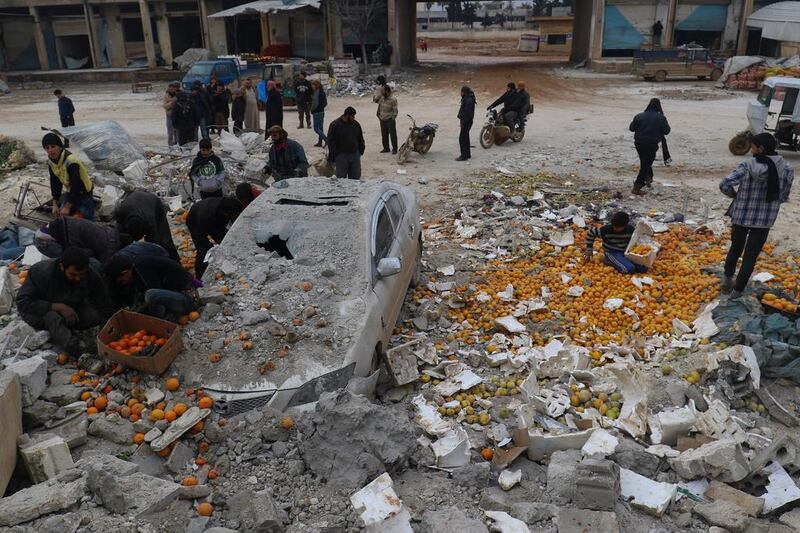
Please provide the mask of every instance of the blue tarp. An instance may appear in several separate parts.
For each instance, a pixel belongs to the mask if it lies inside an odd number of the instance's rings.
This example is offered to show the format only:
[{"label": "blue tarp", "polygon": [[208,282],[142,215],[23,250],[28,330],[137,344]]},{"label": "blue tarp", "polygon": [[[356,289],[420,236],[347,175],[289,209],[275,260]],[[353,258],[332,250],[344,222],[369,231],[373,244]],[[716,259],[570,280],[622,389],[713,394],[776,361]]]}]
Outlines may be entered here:
[{"label": "blue tarp", "polygon": [[676,30],[683,31],[697,31],[722,32],[725,27],[727,16],[727,5],[698,5],[689,16],[677,24]]},{"label": "blue tarp", "polygon": [[611,5],[607,5],[605,11],[605,16],[603,36],[603,49],[614,50],[634,50],[639,49],[641,44],[646,40],[643,36],[624,15],[617,6]]}]

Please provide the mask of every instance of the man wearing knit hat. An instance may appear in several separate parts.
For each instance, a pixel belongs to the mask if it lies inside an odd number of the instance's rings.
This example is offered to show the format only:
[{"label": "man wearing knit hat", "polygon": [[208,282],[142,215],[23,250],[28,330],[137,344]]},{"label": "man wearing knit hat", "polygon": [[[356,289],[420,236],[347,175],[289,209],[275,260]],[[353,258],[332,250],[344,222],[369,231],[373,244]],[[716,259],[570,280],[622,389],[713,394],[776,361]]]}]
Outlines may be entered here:
[{"label": "man wearing knit hat", "polygon": [[268,155],[268,164],[265,169],[265,172],[273,177],[276,182],[287,178],[304,177],[308,176],[308,170],[309,164],[303,148],[298,142],[288,138],[288,133],[280,126],[276,125],[270,128],[268,132],[273,143]]},{"label": "man wearing knit hat", "polygon": [[338,178],[361,179],[361,168],[360,159],[365,151],[365,143],[361,126],[355,119],[356,111],[353,107],[346,107],[343,116],[333,121],[329,127],[327,145],[329,150],[328,159],[331,163],[335,163],[336,170],[335,174]]},{"label": "man wearing knit hat", "polygon": [[52,211],[54,217],[69,216],[77,216],[90,220],[94,220],[93,182],[86,168],[78,158],[64,148],[64,144],[60,136],[50,131],[42,138],[42,145],[48,156],[48,166],[53,206]]}]

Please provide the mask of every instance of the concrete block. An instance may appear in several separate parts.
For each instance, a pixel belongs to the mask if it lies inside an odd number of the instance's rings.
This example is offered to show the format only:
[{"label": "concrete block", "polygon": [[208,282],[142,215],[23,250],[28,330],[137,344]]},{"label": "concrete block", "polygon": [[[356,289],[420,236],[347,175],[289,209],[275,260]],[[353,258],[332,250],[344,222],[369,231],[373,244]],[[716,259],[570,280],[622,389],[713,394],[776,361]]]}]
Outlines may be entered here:
[{"label": "concrete block", "polygon": [[581,508],[597,510],[613,510],[619,497],[620,489],[620,469],[613,461],[586,458],[577,466],[573,503]]},{"label": "concrete block", "polygon": [[491,526],[494,531],[498,531],[512,533],[531,533],[530,530],[525,523],[509,515],[508,513],[500,511],[486,511],[485,514],[492,522]]},{"label": "concrete block", "polygon": [[747,514],[754,517],[760,514],[764,506],[764,499],[759,497],[755,497],[721,482],[713,480],[703,495],[707,498],[713,500],[725,500],[734,504],[740,508]]},{"label": "concrete block", "polygon": [[248,505],[242,514],[242,524],[245,530],[261,533],[278,533],[284,531],[283,520],[283,513],[273,500],[269,490],[262,491],[253,493]]},{"label": "concrete block", "polygon": [[676,444],[679,437],[687,436],[695,424],[696,418],[692,410],[688,408],[683,408],[666,411],[662,411],[649,416],[648,423],[651,433],[651,442],[654,444],[664,444],[672,446]]},{"label": "concrete block", "polygon": [[800,508],[796,508],[779,516],[779,522],[789,527],[793,527],[795,531],[800,531]]},{"label": "concrete block", "polygon": [[657,482],[640,475],[630,470],[622,468],[620,472],[620,495],[633,506],[657,517],[661,517],[674,500],[677,494],[677,485],[673,484]]},{"label": "concrete block", "polygon": [[35,356],[30,358],[13,363],[6,368],[7,371],[13,372],[19,376],[22,389],[22,402],[23,406],[30,406],[39,398],[46,389],[47,375],[47,363],[41,356]]},{"label": "concrete block", "polygon": [[0,428],[3,428],[0,432],[0,496],[4,493],[15,468],[17,452],[17,440],[22,433],[22,421],[21,384],[17,374],[6,371],[0,371]]},{"label": "concrete block", "polygon": [[120,477],[98,470],[93,470],[89,473],[87,484],[92,493],[100,499],[108,510],[115,513],[129,515],[139,518],[164,510],[174,501],[178,498],[181,486],[175,483],[137,472],[129,475]]},{"label": "concrete block", "polygon": [[75,467],[90,473],[93,471],[102,471],[114,476],[126,476],[136,472],[140,469],[137,464],[124,460],[108,454],[95,454],[87,455],[86,453],[75,463]]},{"label": "concrete block", "polygon": [[751,475],[746,480],[747,486],[756,489],[765,485],[768,481],[768,474],[762,470],[771,462],[776,462],[782,466],[792,477],[800,472],[800,444],[795,438],[785,433],[775,438],[771,445],[758,452],[750,462]]},{"label": "concrete block", "polygon": [[9,274],[8,267],[4,266],[0,268],[0,315],[4,315],[10,312],[13,304],[14,294],[14,290],[10,275]]},{"label": "concrete block", "polygon": [[511,506],[510,515],[523,521],[529,525],[533,525],[542,522],[550,522],[557,516],[559,507],[552,504],[536,502],[520,502]]},{"label": "concrete block", "polygon": [[32,439],[39,440],[48,436],[57,436],[63,439],[71,449],[81,446],[87,442],[88,418],[85,412],[78,412],[62,420],[47,426],[44,429],[31,434]]},{"label": "concrete block", "polygon": [[745,478],[750,472],[748,462],[743,453],[739,444],[732,440],[720,440],[685,452],[670,461],[673,470],[684,479],[691,480],[699,477],[716,478],[727,483],[737,482]]},{"label": "concrete block", "polygon": [[178,474],[184,472],[188,464],[194,460],[195,453],[186,445],[179,441],[176,444],[165,463],[165,467],[173,473]]},{"label": "concrete block", "polygon": [[206,485],[201,485],[185,486],[181,485],[179,495],[178,494],[179,499],[188,500],[201,499],[210,496],[212,491],[210,486]]},{"label": "concrete block", "polygon": [[545,457],[551,455],[556,451],[571,450],[575,449],[580,450],[586,443],[596,428],[583,431],[558,435],[545,435],[536,430],[529,431],[529,441],[528,458],[533,461],[539,461]]},{"label": "concrete block", "polygon": [[581,509],[567,508],[558,509],[557,522],[558,533],[619,533],[620,531],[616,516],[613,512],[601,511],[594,511]]},{"label": "concrete block", "polygon": [[486,462],[472,464],[452,470],[451,475],[454,482],[463,487],[482,489],[488,486],[490,477],[491,467],[490,463]]},{"label": "concrete block", "polygon": [[45,389],[41,396],[45,400],[54,403],[60,406],[65,406],[70,404],[79,400],[80,395],[85,388],[76,386],[72,384],[66,384],[62,385],[51,385]]},{"label": "concrete block", "polygon": [[487,527],[479,521],[470,518],[461,510],[453,508],[433,511],[427,511],[422,515],[421,522],[418,526],[419,533],[488,533]]},{"label": "concrete block", "polygon": [[48,514],[67,509],[75,504],[84,496],[86,488],[86,481],[84,477],[71,482],[63,483],[53,479],[19,491],[8,497],[0,499],[0,526],[12,526],[31,521]]},{"label": "concrete block", "polygon": [[38,426],[42,426],[54,418],[59,408],[56,404],[39,399],[31,405],[23,408],[23,422],[26,428],[33,428]]},{"label": "concrete block", "polygon": [[88,431],[90,435],[110,441],[119,444],[130,444],[135,433],[131,422],[121,417],[118,414],[114,413],[109,415],[101,415],[94,419],[89,426]]},{"label": "concrete block", "polygon": [[19,452],[29,476],[34,483],[40,483],[53,478],[62,472],[75,466],[67,444],[61,437],[54,436],[39,442],[32,442],[20,445]]},{"label": "concrete block", "polygon": [[575,481],[577,477],[578,464],[581,458],[581,452],[578,450],[571,450],[567,451],[558,451],[552,454],[548,465],[547,476],[547,491],[553,503],[560,505],[565,505],[571,503],[574,498],[575,492]]},{"label": "concrete block", "polygon": [[724,528],[733,533],[743,533],[748,526],[749,518],[743,510],[731,502],[724,500],[718,500],[711,503],[702,503],[697,505],[693,508],[693,512],[698,515],[711,525]]}]

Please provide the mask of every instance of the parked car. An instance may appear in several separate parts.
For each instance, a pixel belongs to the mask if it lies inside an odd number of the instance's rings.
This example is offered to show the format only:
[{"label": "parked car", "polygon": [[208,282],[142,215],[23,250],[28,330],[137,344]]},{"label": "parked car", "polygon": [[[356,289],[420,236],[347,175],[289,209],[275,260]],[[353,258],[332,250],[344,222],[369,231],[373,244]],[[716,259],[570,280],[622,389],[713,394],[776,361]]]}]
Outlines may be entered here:
[{"label": "parked car", "polygon": [[239,86],[240,78],[239,67],[236,61],[232,59],[217,59],[219,60],[200,61],[193,64],[184,77],[182,81],[182,86],[184,90],[188,91],[195,82],[199,82],[205,86],[210,83],[212,74],[215,74],[218,81],[226,86],[232,85],[234,88]]},{"label": "parked car", "polygon": [[718,80],[723,72],[723,62],[713,58],[707,49],[700,47],[683,46],[675,49],[647,51],[643,50],[634,52],[632,73],[645,79],[661,82],[669,78],[690,77],[695,77],[702,80],[708,78],[714,81]]},{"label": "parked car", "polygon": [[[174,361],[172,372],[196,376],[204,391],[215,399],[215,408],[230,415],[268,404],[278,409],[315,402],[322,392],[344,387],[353,376],[368,376],[380,367],[409,287],[416,283],[423,240],[416,195],[404,186],[388,181],[333,180],[321,177],[286,179],[266,190],[249,205],[231,227],[222,243],[212,254],[204,279],[206,291],[215,292],[215,286],[225,282],[236,291],[233,309],[245,309],[234,319],[253,336],[252,350],[242,350],[240,339],[228,345],[220,362],[203,366],[212,350],[206,336],[210,326],[202,321],[190,324],[184,336],[188,348]],[[270,302],[267,314],[255,315],[261,302]],[[217,272],[230,272],[233,267],[236,273],[217,280]]]}]

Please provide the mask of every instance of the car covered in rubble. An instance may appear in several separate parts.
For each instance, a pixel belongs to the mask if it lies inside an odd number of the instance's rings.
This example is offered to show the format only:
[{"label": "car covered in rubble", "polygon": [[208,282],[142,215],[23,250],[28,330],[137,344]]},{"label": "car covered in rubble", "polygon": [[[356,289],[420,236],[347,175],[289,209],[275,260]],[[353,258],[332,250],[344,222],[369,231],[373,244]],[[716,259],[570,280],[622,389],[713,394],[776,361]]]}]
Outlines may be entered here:
[{"label": "car covered in rubble", "polygon": [[[212,252],[201,293],[208,298],[225,293],[219,300],[223,312],[210,319],[208,310],[200,320],[189,325],[184,335],[187,347],[173,365],[175,371],[201,384],[205,392],[214,398],[216,409],[231,415],[268,404],[278,409],[315,402],[322,392],[345,387],[353,376],[373,376],[383,358],[409,286],[416,284],[421,257],[422,239],[417,201],[411,189],[389,181],[360,181],[314,177],[283,180],[265,191],[248,206],[231,227],[222,243]],[[210,353],[218,353],[220,360],[210,363]]]}]

